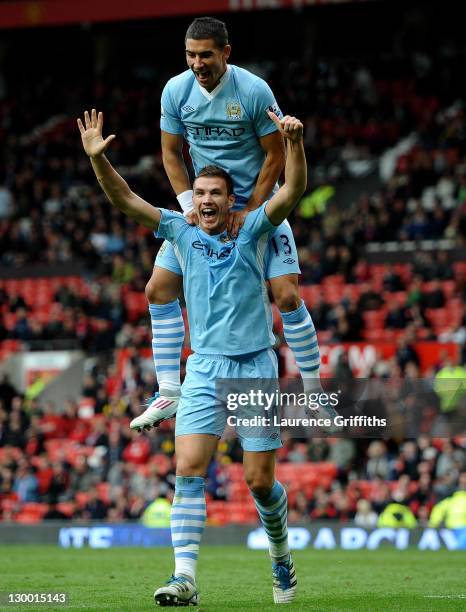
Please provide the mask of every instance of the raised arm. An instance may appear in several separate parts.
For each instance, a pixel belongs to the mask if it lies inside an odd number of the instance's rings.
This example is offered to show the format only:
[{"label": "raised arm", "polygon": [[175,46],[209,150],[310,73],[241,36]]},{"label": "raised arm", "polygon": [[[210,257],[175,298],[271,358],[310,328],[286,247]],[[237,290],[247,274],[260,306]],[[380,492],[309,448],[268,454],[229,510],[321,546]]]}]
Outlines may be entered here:
[{"label": "raised arm", "polygon": [[269,115],[275,123],[284,137],[287,144],[287,154],[285,168],[285,182],[276,194],[266,204],[265,211],[270,220],[273,224],[278,226],[287,217],[304,193],[307,183],[307,167],[303,144],[303,126],[301,122],[294,117],[287,116],[280,120],[274,113],[269,112]]},{"label": "raised arm", "polygon": [[160,211],[134,193],[129,187],[127,183],[116,171],[105,156],[105,152],[116,135],[111,135],[104,139],[102,135],[103,119],[103,114],[92,109],[90,116],[87,110],[84,114],[84,123],[78,118],[77,122],[81,135],[83,147],[90,160],[97,179],[110,202],[126,215],[134,219],[138,223],[154,231],[158,228],[161,216]]},{"label": "raised arm", "polygon": [[162,156],[163,164],[173,190],[184,213],[192,211],[193,207],[192,196],[193,194],[188,172],[183,155],[183,135],[179,134],[174,134],[161,130],[161,136]]},{"label": "raised arm", "polygon": [[177,197],[181,193],[191,189],[191,186],[188,173],[182,152],[183,148],[183,135],[169,133],[162,130],[161,135],[162,156],[163,164],[171,185]]},{"label": "raised arm", "polygon": [[228,230],[233,236],[237,235],[244,222],[245,217],[247,213],[259,207],[267,198],[272,191],[279,178],[285,163],[285,148],[283,138],[279,130],[260,138],[259,142],[265,154],[265,158],[258,176],[254,190],[248,202],[243,210],[230,213],[228,224]]}]

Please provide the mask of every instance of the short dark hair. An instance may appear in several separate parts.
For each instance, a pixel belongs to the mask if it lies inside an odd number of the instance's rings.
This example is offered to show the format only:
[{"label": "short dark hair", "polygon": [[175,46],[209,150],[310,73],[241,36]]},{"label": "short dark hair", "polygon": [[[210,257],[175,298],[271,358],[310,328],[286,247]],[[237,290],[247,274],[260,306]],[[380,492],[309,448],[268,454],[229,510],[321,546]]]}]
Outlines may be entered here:
[{"label": "short dark hair", "polygon": [[190,25],[186,33],[185,40],[189,39],[200,40],[212,39],[218,48],[223,49],[228,43],[228,33],[225,23],[217,19],[210,17],[201,17],[195,19]]},{"label": "short dark hair", "polygon": [[221,178],[225,181],[227,189],[227,194],[229,195],[233,194],[233,181],[230,175],[226,171],[219,167],[214,165],[208,165],[200,170],[200,171],[195,178],[194,183],[198,178],[205,177]]}]

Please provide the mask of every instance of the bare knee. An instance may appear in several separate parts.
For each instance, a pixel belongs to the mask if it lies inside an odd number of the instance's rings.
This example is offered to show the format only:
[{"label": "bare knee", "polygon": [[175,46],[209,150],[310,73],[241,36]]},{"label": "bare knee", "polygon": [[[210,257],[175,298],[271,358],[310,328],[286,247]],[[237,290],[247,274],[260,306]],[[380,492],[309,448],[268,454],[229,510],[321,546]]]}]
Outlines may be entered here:
[{"label": "bare knee", "polygon": [[176,472],[176,476],[187,477],[204,477],[206,471],[205,467],[204,462],[198,462],[188,457],[177,457]]},{"label": "bare knee", "polygon": [[284,276],[273,279],[270,282],[272,293],[276,304],[281,312],[290,312],[300,307],[301,303],[301,299],[299,295],[297,279]]},{"label": "bare knee", "polygon": [[176,475],[183,477],[205,477],[206,472],[218,443],[218,437],[213,435],[205,434],[188,434],[175,437]]},{"label": "bare knee", "polygon": [[246,484],[247,482],[248,487],[253,494],[259,497],[265,497],[269,495],[274,483],[274,476],[267,471],[256,470],[245,474]]},{"label": "bare knee", "polygon": [[180,293],[182,281],[182,277],[167,270],[159,268],[154,268],[152,275],[145,288],[145,294],[147,299],[150,304],[157,304],[164,305],[177,299]]}]

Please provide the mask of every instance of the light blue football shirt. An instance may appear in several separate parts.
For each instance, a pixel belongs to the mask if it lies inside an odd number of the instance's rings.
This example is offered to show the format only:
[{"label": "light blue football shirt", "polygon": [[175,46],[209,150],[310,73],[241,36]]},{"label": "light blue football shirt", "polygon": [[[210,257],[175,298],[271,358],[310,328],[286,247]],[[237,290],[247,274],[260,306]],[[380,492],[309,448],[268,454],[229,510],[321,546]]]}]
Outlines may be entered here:
[{"label": "light blue football shirt", "polygon": [[209,235],[198,227],[189,225],[180,213],[161,209],[161,220],[156,237],[165,239],[172,243],[183,273],[184,292],[187,308],[192,350],[201,354],[241,355],[271,347],[275,341],[272,329],[272,315],[263,273],[264,267],[263,261],[268,239],[276,229],[265,213],[265,204],[246,216],[245,222],[236,239],[231,239],[227,234]]},{"label": "light blue football shirt", "polygon": [[278,130],[267,114],[267,109],[272,109],[278,116],[282,116],[271,89],[264,80],[244,69],[230,64],[216,88],[210,92],[200,86],[190,69],[170,79],[163,90],[161,103],[162,107],[160,127],[163,131],[173,134],[182,134],[188,143],[191,157],[196,176],[203,167],[213,164],[227,171],[233,179],[235,194],[237,198],[235,209],[243,208],[252,193],[265,158],[266,157],[258,139]]}]

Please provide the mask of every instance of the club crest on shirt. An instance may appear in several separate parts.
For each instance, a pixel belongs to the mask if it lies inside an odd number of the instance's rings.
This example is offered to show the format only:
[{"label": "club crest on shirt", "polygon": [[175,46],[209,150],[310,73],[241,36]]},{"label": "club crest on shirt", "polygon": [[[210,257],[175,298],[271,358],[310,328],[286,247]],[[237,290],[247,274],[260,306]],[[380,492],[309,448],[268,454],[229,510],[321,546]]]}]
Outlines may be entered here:
[{"label": "club crest on shirt", "polygon": [[236,101],[231,102],[227,103],[226,110],[227,118],[233,120],[237,120],[241,119],[241,108],[240,104]]},{"label": "club crest on shirt", "polygon": [[226,233],[226,234],[220,237],[220,241],[223,243],[227,243],[233,241],[233,238],[229,235],[231,234]]}]

